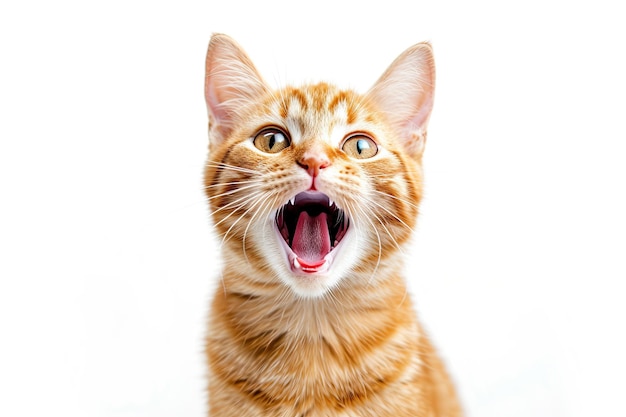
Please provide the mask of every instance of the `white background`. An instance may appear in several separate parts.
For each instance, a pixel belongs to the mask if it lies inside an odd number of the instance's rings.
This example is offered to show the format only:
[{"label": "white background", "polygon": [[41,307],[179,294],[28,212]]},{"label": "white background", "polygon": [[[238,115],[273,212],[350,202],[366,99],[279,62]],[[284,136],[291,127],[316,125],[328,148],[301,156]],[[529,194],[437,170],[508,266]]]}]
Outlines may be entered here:
[{"label": "white background", "polygon": [[128,417],[205,416],[202,338],[209,297],[215,283],[218,252],[211,234],[200,181],[207,145],[206,113],[203,98],[204,57],[211,32],[226,32],[241,42],[271,84],[326,80],[365,91],[399,53],[416,42],[429,39],[434,45],[438,68],[437,96],[425,157],[427,190],[408,275],[415,304],[457,383],[469,417],[516,417],[625,415],[624,392],[626,237],[625,25],[619,2],[385,1],[380,3],[327,1],[305,2],[170,1],[120,0],[93,2],[64,0],[2,2],[0,17],[0,416]]}]

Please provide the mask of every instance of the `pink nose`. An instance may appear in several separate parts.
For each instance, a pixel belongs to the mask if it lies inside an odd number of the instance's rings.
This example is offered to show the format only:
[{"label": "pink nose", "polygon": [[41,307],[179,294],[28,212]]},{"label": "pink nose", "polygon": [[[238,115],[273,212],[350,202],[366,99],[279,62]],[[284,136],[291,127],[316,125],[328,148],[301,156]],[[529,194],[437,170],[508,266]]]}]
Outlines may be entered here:
[{"label": "pink nose", "polygon": [[319,171],[329,166],[330,162],[328,158],[324,153],[307,151],[301,158],[297,161],[300,166],[308,172],[310,176],[315,177],[319,175]]}]

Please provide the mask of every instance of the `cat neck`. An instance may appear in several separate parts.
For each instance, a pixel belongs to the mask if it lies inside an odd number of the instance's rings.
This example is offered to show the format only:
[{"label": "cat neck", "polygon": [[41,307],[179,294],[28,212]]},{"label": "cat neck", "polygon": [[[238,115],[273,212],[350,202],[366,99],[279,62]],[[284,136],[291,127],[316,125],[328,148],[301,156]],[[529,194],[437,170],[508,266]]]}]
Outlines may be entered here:
[{"label": "cat neck", "polygon": [[403,263],[399,255],[382,263],[376,271],[365,271],[355,272],[343,278],[338,286],[319,297],[303,297],[294,293],[274,276],[270,269],[255,269],[244,261],[238,263],[230,262],[226,263],[222,275],[222,289],[216,292],[213,312],[236,324],[243,333],[265,331],[275,333],[288,331],[305,339],[318,338],[322,335],[339,331],[361,332],[365,334],[371,330],[371,325],[382,326],[397,320],[401,317],[413,317],[406,313],[412,309],[404,279],[402,275]]}]

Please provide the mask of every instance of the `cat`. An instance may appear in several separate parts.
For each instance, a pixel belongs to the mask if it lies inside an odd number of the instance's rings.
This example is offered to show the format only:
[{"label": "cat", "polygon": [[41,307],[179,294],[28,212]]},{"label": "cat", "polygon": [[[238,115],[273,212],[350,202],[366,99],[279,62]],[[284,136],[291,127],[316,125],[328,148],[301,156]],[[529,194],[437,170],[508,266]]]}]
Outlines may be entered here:
[{"label": "cat", "polygon": [[206,344],[210,417],[286,416],[290,417],[387,416],[461,416],[461,410],[452,383],[414,313],[403,275],[403,256],[415,224],[423,188],[421,161],[426,139],[426,129],[433,104],[435,73],[431,44],[417,44],[400,55],[365,95],[323,83],[274,90],[264,81],[244,50],[231,37],[215,33],[210,40],[206,61],[205,95],[209,119],[209,157],[205,171],[205,187],[215,231],[221,240],[221,282],[212,301]]}]

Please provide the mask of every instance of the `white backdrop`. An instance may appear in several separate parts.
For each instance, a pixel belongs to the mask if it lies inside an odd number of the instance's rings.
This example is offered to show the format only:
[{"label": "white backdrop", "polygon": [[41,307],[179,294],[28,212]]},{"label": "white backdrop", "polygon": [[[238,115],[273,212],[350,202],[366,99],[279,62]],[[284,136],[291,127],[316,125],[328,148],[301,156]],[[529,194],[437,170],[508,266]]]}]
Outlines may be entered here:
[{"label": "white backdrop", "polygon": [[619,2],[492,1],[368,2],[279,2],[110,0],[98,2],[62,0],[2,2],[0,16],[0,416],[153,417],[205,416],[202,341],[209,294],[216,283],[217,247],[211,236],[200,180],[207,146],[206,112],[203,100],[204,55],[211,32],[227,32],[245,47],[267,79],[275,84],[323,79],[365,91],[399,53],[416,42],[429,39],[434,45],[438,68],[437,97],[425,156],[427,189],[408,276],[417,307],[456,380],[469,417],[513,417],[625,415],[624,392],[626,241],[625,27]]}]

